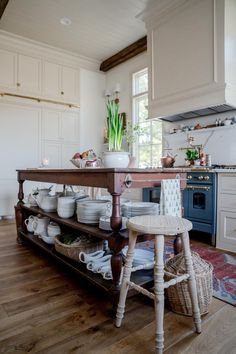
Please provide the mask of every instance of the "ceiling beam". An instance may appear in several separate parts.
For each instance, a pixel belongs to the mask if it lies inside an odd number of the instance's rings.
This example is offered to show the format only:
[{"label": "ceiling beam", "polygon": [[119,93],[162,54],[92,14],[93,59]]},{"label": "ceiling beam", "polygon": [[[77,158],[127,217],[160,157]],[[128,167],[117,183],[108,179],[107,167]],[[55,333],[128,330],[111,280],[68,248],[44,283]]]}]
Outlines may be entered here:
[{"label": "ceiling beam", "polygon": [[9,1],[10,0],[0,0],[0,18],[1,18]]},{"label": "ceiling beam", "polygon": [[105,72],[126,61],[143,52],[147,50],[147,36],[146,36],[133,43],[109,58],[102,62],[100,66],[100,70]]}]

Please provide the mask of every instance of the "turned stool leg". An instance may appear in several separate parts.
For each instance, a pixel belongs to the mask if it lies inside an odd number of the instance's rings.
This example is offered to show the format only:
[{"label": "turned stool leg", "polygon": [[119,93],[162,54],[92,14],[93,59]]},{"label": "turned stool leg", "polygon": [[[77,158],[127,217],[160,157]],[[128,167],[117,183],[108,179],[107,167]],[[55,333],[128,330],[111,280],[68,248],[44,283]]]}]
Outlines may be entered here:
[{"label": "turned stool leg", "polygon": [[189,289],[192,305],[193,313],[193,317],[197,333],[201,333],[201,318],[198,301],[197,292],[195,273],[193,267],[189,241],[189,236],[188,232],[184,232],[186,233],[181,234],[181,237],[183,245],[183,249],[185,260],[186,271],[189,275],[188,283]]},{"label": "turned stool leg", "polygon": [[155,241],[155,254],[154,277],[154,281],[155,303],[155,308],[156,330],[156,354],[162,354],[164,346],[164,331],[163,327],[164,315],[164,235],[157,235]]},{"label": "turned stool leg", "polygon": [[137,236],[136,232],[132,231],[129,231],[129,241],[128,250],[125,263],[122,282],[121,286],[120,295],[119,301],[117,309],[116,322],[116,327],[120,327],[121,325],[122,319],[124,314],[125,306],[126,299],[129,286],[126,281],[130,281],[134,252]]}]

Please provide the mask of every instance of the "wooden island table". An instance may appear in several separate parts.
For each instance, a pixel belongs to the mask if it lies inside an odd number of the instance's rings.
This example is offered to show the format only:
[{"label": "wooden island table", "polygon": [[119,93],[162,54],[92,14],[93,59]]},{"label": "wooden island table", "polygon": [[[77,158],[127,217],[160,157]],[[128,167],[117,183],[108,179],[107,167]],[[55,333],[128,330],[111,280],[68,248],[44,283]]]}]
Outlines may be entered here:
[{"label": "wooden island table", "polygon": [[[122,262],[121,251],[128,241],[128,235],[127,231],[120,231],[122,220],[120,213],[120,195],[128,188],[138,188],[159,186],[162,179],[180,178],[181,184],[181,189],[185,188],[186,182],[186,174],[187,170],[180,168],[158,169],[96,168],[74,169],[30,169],[17,170],[17,177],[19,185],[18,202],[15,208],[17,235],[17,241],[20,243],[27,241],[31,242],[46,252],[55,259],[99,287],[111,293],[114,305],[116,304],[119,293],[119,285]],[[79,223],[75,217],[68,219],[62,219],[55,213],[48,213],[37,207],[31,207],[24,205],[23,198],[24,200],[23,183],[26,181],[31,181],[67,185],[74,185],[105,188],[112,195],[112,209],[111,224],[112,232],[100,230],[97,226]],[[46,244],[36,236],[28,232],[24,221],[30,214],[37,215],[38,213],[48,217],[62,226],[88,234],[104,240],[108,240],[109,247],[112,253],[111,264],[113,277],[113,281],[104,280],[101,275],[94,274],[86,269],[85,265],[65,257],[55,251],[54,246]],[[133,272],[133,279],[141,285],[149,284],[152,279],[153,273],[149,270]],[[180,245],[175,239],[175,247],[177,252]],[[142,240],[146,239],[144,234]]]}]

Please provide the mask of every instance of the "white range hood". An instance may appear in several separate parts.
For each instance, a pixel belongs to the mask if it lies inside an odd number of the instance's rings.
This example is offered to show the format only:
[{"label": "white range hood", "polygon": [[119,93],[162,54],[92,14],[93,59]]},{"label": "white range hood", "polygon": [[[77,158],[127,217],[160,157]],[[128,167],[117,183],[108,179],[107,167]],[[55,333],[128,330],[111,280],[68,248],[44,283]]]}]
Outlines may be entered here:
[{"label": "white range hood", "polygon": [[236,108],[236,0],[156,0],[151,2],[145,11],[139,17],[145,21],[148,35],[149,79],[150,84],[149,97],[149,118],[160,118],[170,121],[200,117],[232,110]]}]

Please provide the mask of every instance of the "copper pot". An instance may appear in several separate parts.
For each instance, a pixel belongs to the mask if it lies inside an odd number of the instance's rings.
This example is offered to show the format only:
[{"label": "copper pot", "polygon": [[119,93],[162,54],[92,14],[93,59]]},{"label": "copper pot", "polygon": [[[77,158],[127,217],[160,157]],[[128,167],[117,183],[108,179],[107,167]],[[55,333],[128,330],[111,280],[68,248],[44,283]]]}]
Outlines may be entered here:
[{"label": "copper pot", "polygon": [[169,168],[173,167],[173,166],[175,162],[175,157],[169,156],[165,156],[167,157],[162,157],[161,160],[161,164],[163,168]]}]

